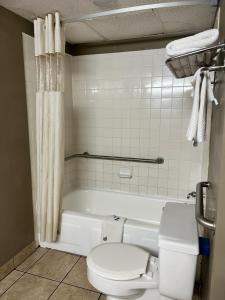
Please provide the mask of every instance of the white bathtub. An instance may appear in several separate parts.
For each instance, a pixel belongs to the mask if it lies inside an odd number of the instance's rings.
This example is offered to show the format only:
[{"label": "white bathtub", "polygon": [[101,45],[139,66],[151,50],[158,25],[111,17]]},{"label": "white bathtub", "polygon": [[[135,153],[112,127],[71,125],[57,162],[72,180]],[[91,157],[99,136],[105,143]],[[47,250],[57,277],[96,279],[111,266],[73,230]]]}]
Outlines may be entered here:
[{"label": "white bathtub", "polygon": [[128,218],[127,219],[124,226],[123,242],[129,243],[138,245],[150,251],[152,254],[157,255],[158,251],[158,239],[159,227],[162,210],[167,201],[175,201],[175,199],[163,199],[159,197],[152,198],[148,197],[101,191],[89,190],[76,190],[64,196],[62,207],[62,213],[60,225],[60,234],[56,243],[41,243],[41,246],[69,252],[81,255],[87,255],[92,248],[101,242],[101,229],[104,216],[114,214]]}]

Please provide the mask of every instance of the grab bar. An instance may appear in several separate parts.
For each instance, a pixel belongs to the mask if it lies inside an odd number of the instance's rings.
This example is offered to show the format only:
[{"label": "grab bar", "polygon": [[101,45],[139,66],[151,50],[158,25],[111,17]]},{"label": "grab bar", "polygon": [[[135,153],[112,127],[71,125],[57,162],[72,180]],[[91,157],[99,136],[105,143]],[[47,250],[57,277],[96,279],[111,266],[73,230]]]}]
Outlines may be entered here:
[{"label": "grab bar", "polygon": [[208,182],[199,182],[196,187],[196,208],[195,213],[197,222],[203,226],[211,230],[215,230],[216,224],[215,226],[215,222],[205,218],[204,213],[203,194],[203,188],[208,188],[210,187],[210,183]]},{"label": "grab bar", "polygon": [[164,163],[164,159],[159,157],[155,159],[148,159],[129,157],[112,156],[98,155],[94,155],[87,153],[89,152],[85,152],[82,154],[74,154],[66,157],[65,160],[66,161],[67,161],[74,158],[80,158],[99,159],[106,160],[119,161],[134,162],[147,163],[158,164],[162,164]]}]

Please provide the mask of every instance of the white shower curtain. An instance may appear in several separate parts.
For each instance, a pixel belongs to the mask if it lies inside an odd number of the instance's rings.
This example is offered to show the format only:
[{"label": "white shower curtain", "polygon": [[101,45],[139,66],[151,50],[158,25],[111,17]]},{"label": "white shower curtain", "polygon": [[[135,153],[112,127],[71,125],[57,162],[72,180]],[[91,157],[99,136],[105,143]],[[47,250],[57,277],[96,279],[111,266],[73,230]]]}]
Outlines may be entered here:
[{"label": "white shower curtain", "polygon": [[60,203],[62,192],[63,171],[64,161],[64,113],[63,109],[64,83],[64,58],[65,48],[64,31],[61,25],[59,12],[54,14],[48,14],[45,19],[37,18],[34,22],[35,48],[37,84],[36,99],[36,121],[37,165],[37,192],[38,226],[40,237],[40,242],[51,242],[55,241],[57,237]]}]

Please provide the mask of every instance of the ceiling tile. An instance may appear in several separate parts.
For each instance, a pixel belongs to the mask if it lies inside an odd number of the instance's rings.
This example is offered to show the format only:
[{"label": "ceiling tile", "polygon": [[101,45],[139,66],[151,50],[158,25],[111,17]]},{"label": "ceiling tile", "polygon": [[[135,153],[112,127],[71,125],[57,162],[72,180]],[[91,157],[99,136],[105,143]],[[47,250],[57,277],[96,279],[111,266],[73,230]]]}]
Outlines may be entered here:
[{"label": "ceiling tile", "polygon": [[197,6],[182,7],[157,9],[156,12],[160,18],[164,26],[163,26],[166,33],[187,32],[191,32],[200,31],[212,28],[215,18],[216,12],[216,8],[214,7],[195,5]]},{"label": "ceiling tile", "polygon": [[146,12],[118,15],[117,16],[103,17],[87,21],[88,24],[98,32],[105,37],[110,40],[128,39],[132,38],[143,37],[161,33],[163,32],[163,28],[160,20],[151,9],[150,11]]},{"label": "ceiling tile", "polygon": [[[64,1],[60,0],[0,0],[0,5],[1,5],[29,20],[33,20],[37,16],[43,17],[47,13],[55,11],[59,11],[64,18],[79,18],[84,15],[120,8],[138,5],[148,4],[162,2],[169,2],[173,0],[130,0],[109,0],[107,4],[107,0],[68,0]],[[100,5],[96,5],[95,3],[100,3]],[[101,2],[103,3],[101,6]],[[98,1],[100,2],[93,2]]]},{"label": "ceiling tile", "polygon": [[74,23],[70,23],[65,25],[66,40],[71,43],[81,43],[94,42],[103,41],[104,39],[93,30],[86,24],[82,22],[78,22]]},{"label": "ceiling tile", "polygon": [[75,12],[78,8],[78,1],[70,0],[65,1],[55,0],[4,0],[0,0],[0,5],[1,5],[30,20],[33,20],[36,16],[42,17],[46,14],[50,12],[52,12],[59,11],[63,17],[72,16],[73,16],[74,10]]},{"label": "ceiling tile", "polygon": [[[216,7],[195,5],[182,7],[159,9],[142,12],[112,16],[90,20],[86,22],[71,23],[70,25],[66,25],[66,32],[67,40],[73,43],[82,43],[100,41],[104,39],[109,40],[117,40],[135,38],[139,38],[164,33],[165,37],[169,33],[175,34],[178,33],[189,33],[198,32],[207,29],[212,28],[216,13]],[[37,16],[43,17],[50,12],[59,11],[64,19],[69,19],[73,18],[78,19],[82,16],[107,10],[146,4],[169,2],[173,2],[173,0],[67,0],[65,1],[59,0],[0,0],[1,5],[13,11],[19,15],[29,20],[33,20]]]}]

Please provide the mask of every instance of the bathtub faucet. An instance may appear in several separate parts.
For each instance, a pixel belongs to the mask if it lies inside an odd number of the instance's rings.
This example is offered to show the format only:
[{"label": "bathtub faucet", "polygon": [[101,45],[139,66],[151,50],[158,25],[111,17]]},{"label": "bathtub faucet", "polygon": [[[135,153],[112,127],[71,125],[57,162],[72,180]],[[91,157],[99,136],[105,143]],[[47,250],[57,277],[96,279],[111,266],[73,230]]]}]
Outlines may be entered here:
[{"label": "bathtub faucet", "polygon": [[196,192],[194,191],[191,192],[187,194],[187,199],[191,199],[189,198],[191,197],[195,198],[196,196]]}]

